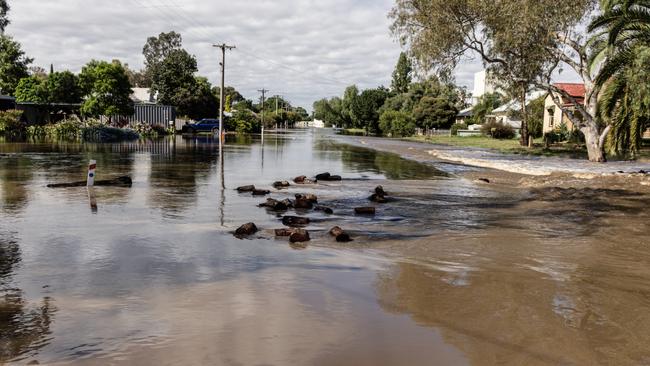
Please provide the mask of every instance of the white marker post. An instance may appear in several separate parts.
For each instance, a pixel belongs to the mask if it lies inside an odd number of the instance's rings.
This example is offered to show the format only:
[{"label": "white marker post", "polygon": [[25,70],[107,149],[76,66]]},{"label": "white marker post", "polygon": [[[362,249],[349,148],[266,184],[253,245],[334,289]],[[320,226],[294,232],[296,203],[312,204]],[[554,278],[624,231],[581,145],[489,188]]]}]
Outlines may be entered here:
[{"label": "white marker post", "polygon": [[94,160],[90,160],[88,167],[87,183],[87,187],[92,187],[94,186],[95,176],[96,164],[98,163]]}]

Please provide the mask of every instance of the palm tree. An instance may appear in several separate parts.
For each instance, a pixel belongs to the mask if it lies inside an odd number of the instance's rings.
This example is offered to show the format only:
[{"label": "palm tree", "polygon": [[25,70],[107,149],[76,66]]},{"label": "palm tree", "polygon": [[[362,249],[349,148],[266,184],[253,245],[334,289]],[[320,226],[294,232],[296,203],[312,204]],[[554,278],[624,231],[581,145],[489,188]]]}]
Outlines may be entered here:
[{"label": "palm tree", "polygon": [[590,42],[592,54],[590,61],[592,68],[599,68],[595,83],[603,88],[599,97],[599,106],[598,117],[611,125],[607,146],[611,153],[621,153],[629,151],[633,154],[638,151],[644,130],[650,125],[650,106],[647,87],[650,61],[650,1],[626,0],[603,0],[600,5],[604,12],[594,19],[589,27],[589,31],[595,33]]}]

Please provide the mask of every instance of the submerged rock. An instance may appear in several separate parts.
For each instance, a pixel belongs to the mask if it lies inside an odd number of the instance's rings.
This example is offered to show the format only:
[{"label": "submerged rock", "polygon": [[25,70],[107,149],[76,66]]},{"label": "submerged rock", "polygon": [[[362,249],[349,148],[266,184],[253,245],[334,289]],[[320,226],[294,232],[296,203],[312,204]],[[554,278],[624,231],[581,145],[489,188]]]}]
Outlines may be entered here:
[{"label": "submerged rock", "polygon": [[303,199],[309,201],[313,203],[318,203],[318,199],[316,195],[312,194],[297,194],[295,195],[296,199]]},{"label": "submerged rock", "polygon": [[316,175],[315,179],[318,181],[341,181],[342,179],[342,177],[338,175],[332,175],[328,172],[324,173],[323,173]]},{"label": "submerged rock", "polygon": [[313,207],[313,203],[310,201],[303,198],[297,198],[294,203],[293,206],[294,208],[299,209],[312,209]]},{"label": "submerged rock", "polygon": [[476,182],[488,183],[488,184],[492,182],[488,179],[486,178],[480,178],[476,180],[478,181]]},{"label": "submerged rock", "polygon": [[285,211],[289,208],[288,207],[284,202],[275,200],[276,199],[268,198],[266,202],[259,205],[257,206],[262,207],[264,207],[270,209],[274,211]]},{"label": "submerged rock", "polygon": [[252,191],[252,195],[255,196],[262,196],[267,195],[271,193],[269,190],[264,190],[256,189]]},{"label": "submerged rock", "polygon": [[352,240],[348,233],[347,234],[344,230],[337,226],[336,226],[330,230],[330,235],[334,236],[337,242],[348,242],[352,241]]},{"label": "submerged rock", "polygon": [[284,228],[282,229],[276,229],[275,232],[275,236],[280,237],[289,237],[294,231],[294,229],[288,229]]},{"label": "submerged rock", "polygon": [[315,179],[318,180],[328,180],[330,178],[331,174],[328,172],[324,173],[322,173],[315,176]]},{"label": "submerged rock", "polygon": [[[132,179],[128,176],[123,176],[117,178],[106,180],[99,180],[94,182],[94,186],[102,186],[125,187],[132,187]],[[49,188],[64,188],[79,187],[83,187],[87,186],[87,181],[81,181],[77,182],[68,183],[48,184],[47,187]]]},{"label": "submerged rock", "polygon": [[306,176],[301,176],[294,178],[294,183],[299,184],[315,184],[316,182],[307,178]]},{"label": "submerged rock", "polygon": [[290,187],[290,183],[287,181],[278,181],[273,183],[273,187],[277,189],[287,188]]},{"label": "submerged rock", "polygon": [[245,185],[247,186],[242,186],[237,188],[236,190],[240,193],[243,193],[252,192],[256,190],[256,187],[253,185]]},{"label": "submerged rock", "polygon": [[322,206],[318,206],[314,209],[317,211],[320,211],[330,215],[334,213],[333,209],[332,209],[328,207]]},{"label": "submerged rock", "polygon": [[369,198],[370,201],[378,203],[384,203],[388,202],[388,199],[386,198],[387,194],[382,186],[377,186],[374,191],[374,192]]},{"label": "submerged rock", "polygon": [[290,234],[289,239],[291,243],[302,243],[310,241],[310,236],[308,231],[303,229],[294,229],[292,233]]},{"label": "submerged rock", "polygon": [[366,215],[375,215],[376,213],[376,208],[374,207],[359,207],[355,208],[355,214]]},{"label": "submerged rock", "polygon": [[235,232],[235,236],[240,237],[242,237],[250,235],[255,234],[258,230],[257,226],[253,223],[247,223],[238,228]]},{"label": "submerged rock", "polygon": [[309,225],[311,221],[309,218],[294,216],[284,216],[282,220],[282,221],[285,226],[294,227],[301,227]]}]

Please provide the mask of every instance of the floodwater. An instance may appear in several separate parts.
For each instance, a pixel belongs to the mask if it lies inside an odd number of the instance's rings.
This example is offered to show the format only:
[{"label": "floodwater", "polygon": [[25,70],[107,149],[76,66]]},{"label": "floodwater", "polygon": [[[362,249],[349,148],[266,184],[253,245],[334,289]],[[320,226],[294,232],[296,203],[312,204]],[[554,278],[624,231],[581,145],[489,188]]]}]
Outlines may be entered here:
[{"label": "floodwater", "polygon": [[[221,160],[214,140],[203,137],[118,144],[0,143],[0,364],[169,365],[650,365],[650,197],[634,192],[610,190],[517,189],[481,184],[458,177],[454,172],[470,168],[441,163],[419,164],[393,155],[335,143],[324,133],[297,131],[256,137],[228,141]],[[293,213],[311,217],[312,240],[305,249],[273,237],[273,229],[282,228],[281,217],[256,206],[266,199],[236,193],[235,188],[246,183],[269,189],[272,182],[327,171],[344,176],[344,181],[272,191],[271,197],[283,199],[298,193],[315,193],[322,204],[334,209],[334,215],[308,211]],[[95,187],[93,209],[86,188],[49,189],[46,184],[84,180],[89,159],[98,161],[98,180],[129,174],[134,180],[133,188]],[[394,199],[380,206],[375,217],[355,216],[352,208],[367,205],[371,189],[381,183]],[[326,232],[336,224],[351,232],[355,242],[336,245]],[[246,222],[255,222],[262,231],[247,240],[234,239],[232,231]]]}]

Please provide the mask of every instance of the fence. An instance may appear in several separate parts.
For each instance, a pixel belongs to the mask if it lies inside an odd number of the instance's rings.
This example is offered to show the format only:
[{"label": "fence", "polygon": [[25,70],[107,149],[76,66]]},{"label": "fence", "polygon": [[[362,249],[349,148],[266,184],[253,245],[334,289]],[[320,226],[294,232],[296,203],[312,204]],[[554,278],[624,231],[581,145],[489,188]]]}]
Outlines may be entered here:
[{"label": "fence", "polygon": [[[162,126],[166,128],[170,126],[170,121],[176,123],[176,112],[175,107],[171,106],[148,104],[136,104],[134,107],[134,114],[130,116],[112,116],[113,121],[118,120],[126,126],[132,127],[137,123],[144,123],[153,126]],[[110,119],[106,116],[101,116],[100,119],[102,122],[106,122]]]},{"label": "fence", "polygon": [[421,136],[429,137],[434,136],[450,136],[451,134],[451,130],[445,129],[425,129],[417,128],[416,131],[416,135]]}]

